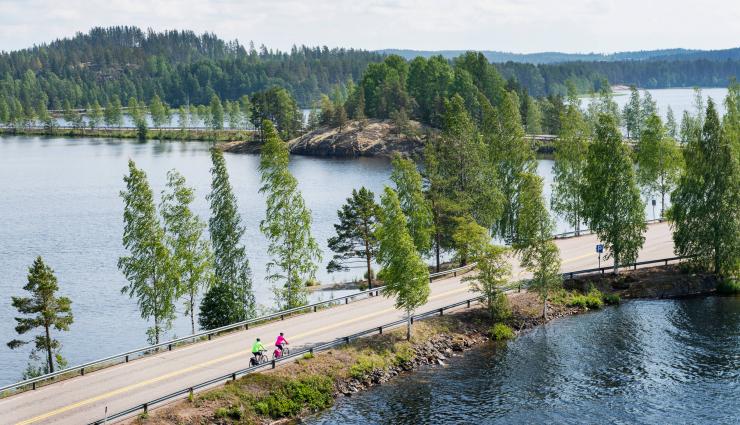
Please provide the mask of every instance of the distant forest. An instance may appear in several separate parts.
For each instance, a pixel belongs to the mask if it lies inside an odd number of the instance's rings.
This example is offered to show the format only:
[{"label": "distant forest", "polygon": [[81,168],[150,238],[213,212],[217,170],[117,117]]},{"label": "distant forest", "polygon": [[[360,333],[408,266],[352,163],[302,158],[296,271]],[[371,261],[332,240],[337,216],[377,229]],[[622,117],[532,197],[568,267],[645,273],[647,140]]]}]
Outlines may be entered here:
[{"label": "distant forest", "polygon": [[[349,81],[358,82],[368,65],[382,61],[388,55],[363,50],[300,46],[284,52],[222,40],[213,34],[198,35],[191,31],[144,31],[135,27],[93,28],[87,33],[18,51],[0,53],[0,104],[21,106],[29,112],[45,104],[48,109],[61,109],[66,103],[79,108],[96,103],[107,105],[116,97],[123,100],[133,98],[148,102],[156,95],[172,107],[188,104],[207,104],[215,94],[222,100],[232,100],[277,86],[287,89],[300,106],[308,107],[323,94],[330,93],[338,86],[344,88]],[[685,86],[725,86],[740,70],[740,49],[706,52],[676,49],[643,54],[647,59],[641,61],[636,53],[614,54],[614,58],[629,57],[631,60],[595,60],[540,64],[513,62],[496,63],[495,67],[511,87],[523,88],[531,96],[540,97],[566,94],[566,80],[572,80],[581,92],[598,91],[606,79],[612,84],[636,85],[645,88],[659,88]],[[547,53],[553,60],[564,54]]]}]

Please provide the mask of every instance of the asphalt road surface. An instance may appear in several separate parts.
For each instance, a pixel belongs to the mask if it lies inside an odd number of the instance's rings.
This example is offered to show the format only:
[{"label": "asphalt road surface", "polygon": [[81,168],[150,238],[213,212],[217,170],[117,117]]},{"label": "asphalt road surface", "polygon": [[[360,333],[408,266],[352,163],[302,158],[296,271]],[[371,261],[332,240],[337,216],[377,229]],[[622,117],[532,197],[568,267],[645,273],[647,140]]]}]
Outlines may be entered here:
[{"label": "asphalt road surface", "polygon": [[[248,367],[251,344],[259,336],[269,350],[279,332],[284,332],[294,351],[302,346],[325,342],[404,318],[403,312],[395,309],[392,300],[382,297],[374,297],[303,315],[215,338],[210,341],[197,343],[93,372],[0,400],[0,424],[85,424],[103,417],[106,405],[111,414],[231,372]],[[597,267],[598,257],[594,248],[598,242],[595,234],[574,238],[557,240],[563,262],[562,271],[571,271]],[[461,276],[434,281],[431,285],[431,295],[427,304],[417,309],[418,314],[473,297],[466,284],[461,283]],[[665,258],[674,256],[670,229],[666,223],[649,225],[644,246],[639,255],[639,261]],[[516,264],[512,264],[514,278],[527,277]],[[611,261],[602,261],[602,266],[610,265]]]}]

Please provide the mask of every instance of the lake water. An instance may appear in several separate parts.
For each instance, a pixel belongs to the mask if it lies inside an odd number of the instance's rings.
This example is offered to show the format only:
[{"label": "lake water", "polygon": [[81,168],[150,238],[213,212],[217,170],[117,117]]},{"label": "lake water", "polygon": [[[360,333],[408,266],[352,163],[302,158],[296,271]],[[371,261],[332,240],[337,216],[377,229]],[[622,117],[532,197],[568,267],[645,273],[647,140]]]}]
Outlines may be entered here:
[{"label": "lake water", "polygon": [[740,422],[740,404],[736,396],[740,393],[740,298],[709,297],[677,300],[633,301],[599,312],[555,320],[546,326],[534,329],[504,346],[485,346],[450,360],[447,366],[435,366],[397,377],[389,383],[349,398],[340,399],[334,408],[307,421],[311,424],[463,424],[561,423],[576,424],[696,424],[700,423],[735,424]]},{"label": "lake water", "polygon": [[[72,297],[75,321],[69,332],[60,334],[64,354],[71,364],[92,360],[144,345],[147,323],[140,318],[135,301],[119,293],[125,281],[116,266],[117,260],[124,252],[121,243],[123,206],[118,193],[124,186],[122,178],[127,171],[127,160],[131,158],[146,171],[156,195],[163,189],[167,170],[177,168],[197,191],[194,210],[205,220],[209,214],[206,199],[210,184],[208,144],[197,142],[154,142],[140,143],[131,140],[0,137],[0,343],[0,384],[14,382],[25,367],[29,349],[9,350],[4,343],[15,337],[11,296],[22,294],[28,267],[38,254],[56,271],[62,294]],[[290,165],[313,216],[313,234],[324,251],[324,258],[317,277],[324,282],[341,281],[362,277],[363,271],[329,274],[324,270],[331,256],[326,246],[327,239],[333,235],[337,210],[354,189],[363,185],[378,194],[389,181],[390,164],[387,160],[366,158],[346,160],[293,156]],[[226,154],[226,160],[246,230],[244,240],[253,272],[257,301],[268,308],[272,305],[272,293],[265,281],[266,241],[257,228],[264,215],[264,198],[256,192],[259,186],[258,155]],[[550,198],[553,160],[539,160],[538,172],[545,180],[545,197]],[[169,336],[190,334],[189,320],[179,315]],[[557,221],[557,232],[571,230],[561,221]],[[687,104],[691,102],[691,90],[683,90]],[[646,204],[646,218],[653,218],[652,208]],[[342,294],[338,292],[314,297],[330,298]]]}]

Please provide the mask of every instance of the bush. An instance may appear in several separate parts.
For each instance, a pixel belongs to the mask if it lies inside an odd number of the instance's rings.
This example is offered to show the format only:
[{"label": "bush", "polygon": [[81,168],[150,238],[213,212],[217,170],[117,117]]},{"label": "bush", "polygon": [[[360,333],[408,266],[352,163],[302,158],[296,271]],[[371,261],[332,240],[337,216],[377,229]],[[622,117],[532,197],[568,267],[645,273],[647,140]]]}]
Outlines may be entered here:
[{"label": "bush", "polygon": [[224,407],[216,408],[215,415],[216,418],[228,418],[237,420],[241,419],[242,415],[242,411],[236,406],[232,406],[228,408]]},{"label": "bush", "polygon": [[496,323],[491,329],[491,336],[493,340],[497,341],[501,341],[511,339],[515,337],[513,330],[508,326],[502,323]]},{"label": "bush", "polygon": [[359,355],[354,365],[350,366],[350,376],[359,380],[363,379],[375,370],[378,369],[384,369],[386,365],[383,358],[377,355]]},{"label": "bush", "polygon": [[511,317],[511,308],[509,303],[508,298],[505,293],[498,293],[495,297],[492,302],[492,309],[491,313],[493,321],[504,321]]},{"label": "bush", "polygon": [[276,419],[295,416],[305,408],[314,412],[331,406],[333,402],[333,394],[334,387],[332,379],[327,376],[311,376],[298,380],[288,381],[284,386],[273,391],[267,396],[255,403],[256,413]]},{"label": "bush", "polygon": [[314,354],[310,352],[306,353],[301,357],[305,360],[309,360],[314,358]]},{"label": "bush", "polygon": [[605,304],[610,305],[619,305],[621,301],[621,297],[617,294],[611,293],[606,293],[602,295],[602,299]]},{"label": "bush", "polygon": [[740,294],[740,279],[735,279],[727,278],[729,279],[724,279],[720,281],[717,287],[717,292],[721,294],[731,295],[735,295]]},{"label": "bush", "polygon": [[394,346],[395,357],[393,361],[395,365],[401,365],[410,363],[414,359],[415,351],[409,343],[405,342],[403,343],[399,343]]},{"label": "bush", "polygon": [[571,296],[566,305],[570,307],[576,307],[584,309],[599,309],[603,307],[604,303],[602,299],[602,293],[596,289],[592,289],[586,294],[576,294]]}]

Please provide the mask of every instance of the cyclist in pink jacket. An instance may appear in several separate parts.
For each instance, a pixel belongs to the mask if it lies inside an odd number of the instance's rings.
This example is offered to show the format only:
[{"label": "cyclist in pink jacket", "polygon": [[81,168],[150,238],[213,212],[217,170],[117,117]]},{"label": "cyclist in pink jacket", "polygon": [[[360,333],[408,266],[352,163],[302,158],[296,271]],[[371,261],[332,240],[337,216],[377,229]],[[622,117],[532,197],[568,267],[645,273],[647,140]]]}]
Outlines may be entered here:
[{"label": "cyclist in pink jacket", "polygon": [[284,349],[284,345],[288,345],[289,343],[288,342],[285,338],[283,332],[281,332],[277,338],[275,344],[276,347],[282,352]]}]

